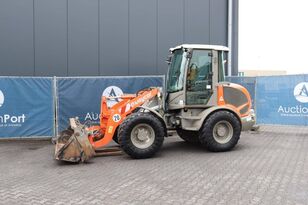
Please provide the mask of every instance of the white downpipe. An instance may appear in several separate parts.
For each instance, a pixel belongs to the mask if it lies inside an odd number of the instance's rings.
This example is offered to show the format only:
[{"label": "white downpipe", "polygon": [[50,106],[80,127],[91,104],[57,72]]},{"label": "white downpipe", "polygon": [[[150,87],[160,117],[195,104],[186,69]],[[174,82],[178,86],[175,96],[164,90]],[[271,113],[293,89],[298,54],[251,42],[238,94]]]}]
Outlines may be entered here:
[{"label": "white downpipe", "polygon": [[233,21],[232,17],[233,13],[232,10],[233,2],[232,0],[228,0],[228,46],[229,50],[228,55],[228,76],[230,76],[232,75],[231,71],[232,73],[232,26],[233,28],[232,23],[232,19]]}]

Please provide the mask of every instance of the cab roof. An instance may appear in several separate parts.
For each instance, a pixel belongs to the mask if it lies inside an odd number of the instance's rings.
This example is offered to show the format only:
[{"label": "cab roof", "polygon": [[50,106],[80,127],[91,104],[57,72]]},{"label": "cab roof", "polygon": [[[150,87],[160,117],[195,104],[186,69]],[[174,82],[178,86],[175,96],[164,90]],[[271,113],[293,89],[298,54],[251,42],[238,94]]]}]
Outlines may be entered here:
[{"label": "cab roof", "polygon": [[224,46],[218,45],[213,45],[197,44],[184,44],[177,46],[173,48],[168,49],[171,51],[171,52],[177,49],[187,48],[188,49],[201,49],[216,50],[225,51],[229,51],[229,48]]}]

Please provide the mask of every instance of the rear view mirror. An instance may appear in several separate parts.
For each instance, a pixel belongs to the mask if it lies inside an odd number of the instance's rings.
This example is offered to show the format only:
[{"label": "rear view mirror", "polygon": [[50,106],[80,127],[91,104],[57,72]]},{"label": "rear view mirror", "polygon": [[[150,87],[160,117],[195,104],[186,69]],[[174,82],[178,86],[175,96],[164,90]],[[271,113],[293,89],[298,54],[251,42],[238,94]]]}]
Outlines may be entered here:
[{"label": "rear view mirror", "polygon": [[191,59],[192,58],[192,54],[189,50],[186,55],[186,58]]},{"label": "rear view mirror", "polygon": [[168,65],[171,64],[172,55],[168,55],[168,56],[166,60],[166,61]]}]

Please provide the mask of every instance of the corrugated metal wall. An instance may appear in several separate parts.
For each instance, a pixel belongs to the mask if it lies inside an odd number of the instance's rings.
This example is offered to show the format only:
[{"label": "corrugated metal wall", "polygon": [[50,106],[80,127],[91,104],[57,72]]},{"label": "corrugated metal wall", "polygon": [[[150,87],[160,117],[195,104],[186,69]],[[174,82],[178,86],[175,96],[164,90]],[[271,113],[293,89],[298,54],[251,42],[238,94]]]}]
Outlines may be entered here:
[{"label": "corrugated metal wall", "polygon": [[227,45],[228,13],[228,0],[223,0],[0,0],[0,75],[70,76],[83,75],[133,75],[164,74],[167,68],[165,61],[169,47],[184,43],[195,43]]}]

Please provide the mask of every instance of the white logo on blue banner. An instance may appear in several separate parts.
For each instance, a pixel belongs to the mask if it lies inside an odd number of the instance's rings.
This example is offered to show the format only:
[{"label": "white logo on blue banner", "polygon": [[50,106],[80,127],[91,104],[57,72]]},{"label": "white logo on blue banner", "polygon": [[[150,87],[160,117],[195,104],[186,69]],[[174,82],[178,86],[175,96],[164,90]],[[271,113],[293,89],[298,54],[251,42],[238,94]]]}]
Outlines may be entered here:
[{"label": "white logo on blue banner", "polygon": [[[104,90],[102,95],[108,97],[114,97],[123,95],[123,92],[119,87],[115,86],[110,86],[108,87]],[[109,107],[110,107],[119,102],[120,100],[121,99],[113,98],[115,99],[111,99],[107,101],[108,108]]]},{"label": "white logo on blue banner", "polygon": [[0,89],[0,106],[1,108],[4,102],[4,95],[2,91]]},{"label": "white logo on blue banner", "polygon": [[294,95],[297,101],[301,102],[302,103],[308,103],[308,82],[302,82],[298,84],[297,84],[294,89]]}]

